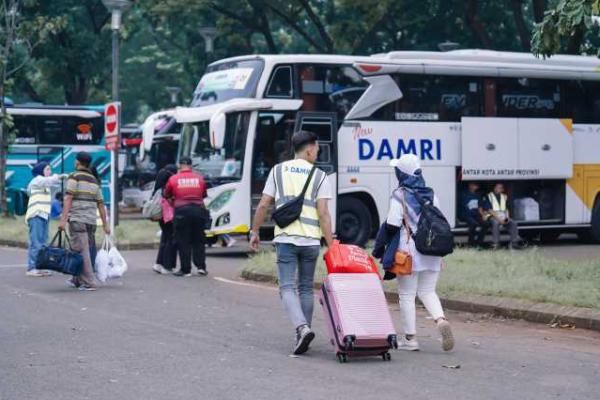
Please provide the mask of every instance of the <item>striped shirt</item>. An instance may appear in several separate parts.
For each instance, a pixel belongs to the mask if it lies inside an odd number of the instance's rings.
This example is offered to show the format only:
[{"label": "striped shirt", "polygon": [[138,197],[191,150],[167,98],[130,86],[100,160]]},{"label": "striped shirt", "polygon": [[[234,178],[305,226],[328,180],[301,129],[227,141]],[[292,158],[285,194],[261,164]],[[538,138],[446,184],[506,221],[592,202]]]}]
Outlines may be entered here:
[{"label": "striped shirt", "polygon": [[98,205],[103,203],[102,193],[98,182],[88,169],[84,168],[83,167],[71,174],[67,180],[66,193],[72,196],[72,204],[69,215],[69,221],[79,222],[91,225],[96,225]]}]

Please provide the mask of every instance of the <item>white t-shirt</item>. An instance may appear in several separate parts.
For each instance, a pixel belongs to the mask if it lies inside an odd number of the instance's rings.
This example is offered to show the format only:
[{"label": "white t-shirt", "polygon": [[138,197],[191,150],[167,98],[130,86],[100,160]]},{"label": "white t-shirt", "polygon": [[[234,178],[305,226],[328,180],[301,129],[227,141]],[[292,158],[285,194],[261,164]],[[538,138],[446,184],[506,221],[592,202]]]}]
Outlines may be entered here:
[{"label": "white t-shirt", "polygon": [[[283,243],[292,244],[298,246],[320,246],[320,240],[304,237],[290,236],[285,234],[281,234],[274,238],[273,243]],[[324,178],[320,182],[316,183],[318,185],[317,200],[322,199],[332,199],[332,192],[330,180],[326,174],[324,174]],[[276,188],[273,169],[271,169],[263,190],[263,194],[276,198]],[[313,167],[310,163],[306,162],[307,166]]]},{"label": "white t-shirt", "polygon": [[[387,218],[387,223],[394,226],[401,227],[401,231],[399,249],[407,252],[412,256],[413,262],[413,272],[417,272],[426,270],[435,271],[440,271],[442,258],[437,256],[430,256],[419,253],[412,238],[407,238],[407,231],[403,226],[404,211],[402,203],[392,196]],[[406,205],[408,213],[408,222],[413,233],[417,228],[418,217],[407,203]],[[439,207],[439,199],[434,194],[434,206]]]}]

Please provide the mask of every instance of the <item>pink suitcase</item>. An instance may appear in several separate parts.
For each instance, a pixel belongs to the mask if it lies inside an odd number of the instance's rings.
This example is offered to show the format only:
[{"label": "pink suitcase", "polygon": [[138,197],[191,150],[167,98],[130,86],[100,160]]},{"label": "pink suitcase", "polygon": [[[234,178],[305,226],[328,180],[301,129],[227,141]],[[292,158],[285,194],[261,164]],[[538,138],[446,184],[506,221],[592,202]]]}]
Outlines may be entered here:
[{"label": "pink suitcase", "polygon": [[347,361],[348,357],[381,355],[384,361],[389,361],[391,357],[389,350],[397,347],[397,337],[379,277],[375,274],[369,273],[334,273],[326,276],[319,294],[319,301],[323,309],[330,339],[339,362],[343,363]]}]

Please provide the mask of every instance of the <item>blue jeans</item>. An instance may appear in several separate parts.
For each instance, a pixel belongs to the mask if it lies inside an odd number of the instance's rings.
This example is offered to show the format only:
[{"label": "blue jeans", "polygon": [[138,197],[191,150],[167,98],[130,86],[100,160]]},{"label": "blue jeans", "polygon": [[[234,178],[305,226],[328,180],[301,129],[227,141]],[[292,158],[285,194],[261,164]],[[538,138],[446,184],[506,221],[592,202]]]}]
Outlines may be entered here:
[{"label": "blue jeans", "polygon": [[276,246],[279,286],[280,295],[285,309],[289,317],[296,328],[302,325],[311,325],[312,319],[314,302],[313,291],[316,262],[319,255],[320,246],[298,246],[291,244],[281,243],[277,243]]},{"label": "blue jeans", "polygon": [[46,244],[48,240],[48,220],[41,217],[33,217],[28,220],[29,232],[28,266],[27,269],[29,271],[35,268],[38,253],[42,246]]}]

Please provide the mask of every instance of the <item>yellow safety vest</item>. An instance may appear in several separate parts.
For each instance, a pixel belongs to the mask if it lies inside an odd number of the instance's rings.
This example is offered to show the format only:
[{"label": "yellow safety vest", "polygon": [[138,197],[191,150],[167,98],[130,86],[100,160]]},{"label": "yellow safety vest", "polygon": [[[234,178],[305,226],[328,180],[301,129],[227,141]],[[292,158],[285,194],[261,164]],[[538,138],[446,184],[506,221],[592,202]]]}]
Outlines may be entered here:
[{"label": "yellow safety vest", "polygon": [[41,214],[45,214],[48,218],[51,212],[51,192],[49,188],[39,189],[31,190],[28,202],[28,207],[26,213],[26,220],[32,218]]},{"label": "yellow safety vest", "polygon": [[492,207],[493,211],[500,212],[506,212],[507,210],[506,204],[507,202],[507,197],[505,194],[501,194],[500,197],[500,202],[498,202],[498,200],[496,196],[493,192],[488,193],[488,198]]},{"label": "yellow safety vest", "polygon": [[[320,240],[322,236],[316,204],[318,190],[321,183],[326,176],[324,171],[316,169],[309,185],[306,191],[302,211],[299,219],[282,229],[276,225],[274,235],[276,236],[283,235],[310,238]],[[276,192],[275,199],[276,207],[280,207],[287,202],[300,195],[308,177],[312,166],[309,162],[301,159],[295,159],[278,164],[274,167],[273,174],[275,180]]]}]

